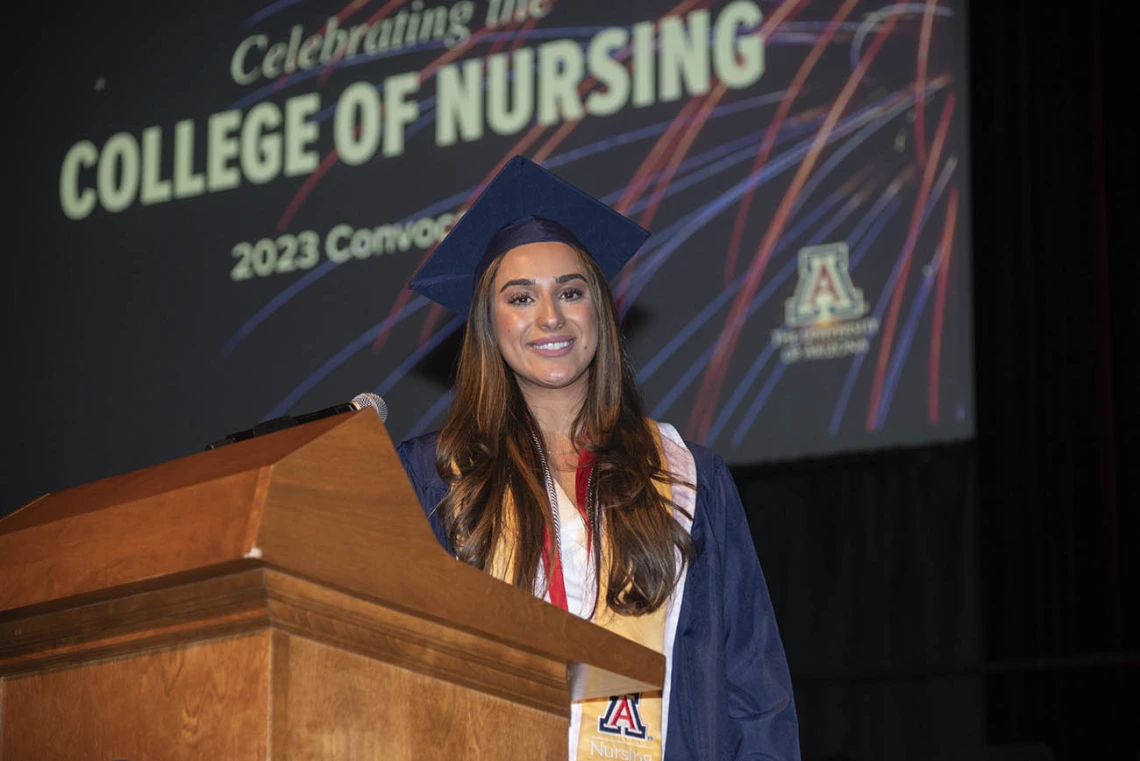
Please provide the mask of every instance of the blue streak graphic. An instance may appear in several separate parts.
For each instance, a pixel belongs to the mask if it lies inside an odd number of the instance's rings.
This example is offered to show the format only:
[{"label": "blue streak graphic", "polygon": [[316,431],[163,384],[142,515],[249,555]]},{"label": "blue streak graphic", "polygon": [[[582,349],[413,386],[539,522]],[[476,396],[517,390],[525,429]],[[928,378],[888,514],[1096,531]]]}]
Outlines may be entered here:
[{"label": "blue streak graphic", "polygon": [[[778,383],[787,367],[781,360],[757,395],[739,424],[731,440],[733,447],[739,446]],[[874,223],[868,232],[865,239],[861,241],[852,254],[849,268],[853,269],[868,251],[894,213],[900,203],[894,198],[893,206],[888,204],[888,211]],[[769,343],[769,348],[775,349],[773,345]]]},{"label": "blue streak graphic", "polygon": [[900,334],[897,349],[889,364],[882,396],[876,411],[875,430],[881,429],[888,408],[901,373],[902,366],[909,353],[918,321],[928,299],[943,253],[940,248],[925,276],[918,292],[912,302],[904,329]]},{"label": "blue streak graphic", "polygon": [[[700,171],[692,171],[674,178],[670,183],[662,195],[662,199],[671,197],[709,178],[717,175],[722,171],[754,158],[761,143],[764,130],[760,130],[729,143],[690,158],[678,164],[678,170],[698,167],[713,158],[717,158],[741,143],[745,144],[744,148],[736,151]],[[822,122],[822,118],[794,126],[786,131],[782,130],[774,145],[780,145],[811,131]],[[649,206],[653,194],[649,193],[629,206],[628,213],[632,215],[643,210]],[[666,173],[662,171],[650,174],[640,184],[639,192],[644,193],[657,179]],[[610,205],[624,192],[619,190],[602,200]]]},{"label": "blue streak graphic", "polygon": [[421,346],[411,353],[374,389],[374,393],[382,396],[387,393],[424,357],[445,339],[460,328],[464,323],[466,318],[457,316],[437,331]]},{"label": "blue streak graphic", "polygon": [[[705,441],[705,445],[712,445],[751,387],[775,347],[770,341],[765,349],[745,374],[714,420]],[[817,245],[826,240],[838,226],[844,222],[863,203],[860,194],[856,193],[843,205],[839,212],[809,238],[807,245]],[[798,258],[794,260],[798,265]]]},{"label": "blue streak graphic", "polygon": [[[926,12],[925,4],[915,3],[913,4],[898,4],[886,7],[869,13],[860,24],[852,39],[849,55],[852,71],[858,67],[861,52],[865,38],[873,29],[878,27],[881,21],[894,15],[921,14]],[[936,6],[933,11],[935,15],[945,17],[953,17],[953,12],[947,8]]]},{"label": "blue streak graphic", "polygon": [[[663,134],[672,120],[647,126],[609,137],[581,147],[565,151],[550,157],[544,164],[547,168],[553,168],[643,139]],[[780,102],[786,92],[782,90],[716,107],[710,113],[710,118],[715,118],[762,106]],[[697,117],[694,115],[685,119],[681,124],[690,124]]]},{"label": "blue streak graphic", "polygon": [[[647,362],[636,377],[638,384],[646,382],[660,366],[670,357],[734,295],[743,284],[746,274],[742,272],[714,299],[699,312],[696,316]],[[777,244],[776,253],[781,251],[824,215],[830,211],[833,206],[841,200],[841,196],[836,193],[807,215],[783,236]]]},{"label": "blue streak graphic", "polygon": [[424,297],[417,297],[409,302],[398,314],[387,317],[369,328],[345,346],[300,383],[283,399],[264,416],[263,420],[284,415],[309,390],[358,351],[371,343],[379,332],[393,326],[420,309],[429,302]]},{"label": "blue streak graphic", "polygon": [[[828,159],[812,176],[802,190],[793,207],[792,213],[796,212],[832,171],[857,148],[881,129],[883,123],[872,123],[863,128],[830,155]],[[749,423],[758,414],[769,395],[784,372],[784,368],[778,368],[764,385],[768,394],[760,394],[744,419]],[[732,439],[735,446],[739,443],[747,427],[743,421]],[[720,429],[714,425],[704,443],[709,444],[715,442],[714,427],[718,434]],[[717,419],[727,422],[727,417],[723,408]],[[940,88],[934,86],[928,86],[923,95]],[[755,408],[755,414],[751,411]]]},{"label": "blue streak graphic", "polygon": [[[265,417],[270,418],[283,414],[306,392],[368,343],[382,330],[388,329],[390,320],[385,320],[362,335],[342,349],[299,385]],[[407,358],[377,387],[376,392],[381,395],[388,392],[403,376],[431,350],[463,324],[463,318],[456,317],[442,329],[433,334],[432,339]],[[391,320],[391,324],[396,324],[413,311],[410,307],[418,301],[420,307],[425,300],[420,296],[401,312],[396,320]]]},{"label": "blue streak graphic", "polygon": [[[235,332],[225,345],[226,354],[231,353],[252,331],[286,303],[322,277],[338,265],[327,261],[303,278],[293,283],[260,309]],[[432,216],[460,205],[474,192],[475,187],[470,187],[412,213],[395,223],[401,225],[423,216]],[[650,127],[637,129],[625,134],[637,133],[639,139],[663,132],[671,121],[664,121]],[[738,103],[714,109],[710,118],[739,112]],[[593,145],[604,145],[606,149],[620,147],[623,134],[600,141]],[[555,166],[575,160],[577,156],[565,161],[559,160],[565,153],[551,157],[545,166]],[[750,100],[749,109],[768,104],[767,96]],[[579,153],[584,149],[576,149],[566,153]]]},{"label": "blue streak graphic", "polygon": [[415,422],[408,432],[401,439],[408,439],[419,435],[426,432],[428,426],[439,416],[440,416],[450,403],[453,397],[453,389],[449,389]]},{"label": "blue streak graphic", "polygon": [[[788,366],[781,361],[777,365],[760,390],[746,413],[744,418],[735,432],[731,441],[734,447],[738,446],[776,386]],[[774,350],[774,346],[770,343],[765,351],[770,352]]]},{"label": "blue streak graphic", "polygon": [[[841,394],[836,405],[829,430],[830,437],[836,435],[850,397],[851,388],[862,367],[866,355],[856,355],[853,359]],[[956,160],[950,159],[947,163],[934,187],[923,210],[919,230],[924,227],[936,203],[943,193],[956,166]],[[880,320],[888,302],[888,298],[901,271],[903,251],[901,251],[876,305],[874,316]]]},{"label": "blue streak graphic", "polygon": [[[645,281],[637,286],[637,293],[661,265],[681,243],[706,224],[749,188],[758,184],[791,165],[796,153],[805,154],[812,141],[808,140],[767,165],[755,176],[748,177],[716,200],[680,221],[686,223],[678,236],[673,238],[647,262],[640,272]],[[300,384],[268,414],[267,418],[281,415],[315,385],[373,339],[376,333],[403,320],[412,310],[413,301],[394,318],[388,318],[367,331],[337,353]],[[877,104],[864,108],[841,122],[829,138],[834,141],[856,127],[865,115],[880,109]],[[903,99],[874,121],[884,123],[890,120],[897,111],[905,107],[913,100],[912,96]],[[663,230],[658,239],[666,238]],[[879,103],[890,101],[889,96]],[[316,274],[313,281],[321,276]],[[417,309],[423,304],[421,299]]]},{"label": "blue streak graphic", "polygon": [[[653,418],[660,418],[705,368],[716,350],[716,343],[707,347],[693,364],[678,380],[666,395],[652,411]],[[797,269],[797,260],[791,259],[779,271],[757,294],[751,301],[741,321],[745,320],[769,299],[775,292]],[[740,277],[742,284],[744,275]]]},{"label": "blue streak graphic", "polygon": [[[441,40],[434,40],[385,50],[370,54],[359,54],[291,74],[259,87],[230,105],[229,109],[243,109],[295,85],[326,73],[386,59],[412,55],[426,51],[451,49]],[[480,37],[477,44],[484,45],[498,42],[533,38],[537,39],[552,38],[564,39],[589,38],[606,27],[558,27],[543,29],[532,29],[524,34],[519,31],[496,32],[488,33]],[[288,5],[301,0],[280,0]]]},{"label": "blue streak graphic", "polygon": [[307,287],[321,278],[337,266],[335,262],[327,260],[291,284],[272,299],[242,325],[226,342],[223,347],[223,354],[227,356],[262,322],[274,312]]},{"label": "blue streak graphic", "polygon": [[241,24],[247,28],[260,22],[282,10],[302,1],[300,0],[277,0],[253,14]]},{"label": "blue streak graphic", "polygon": [[[243,109],[297,84],[329,72],[391,58],[420,53],[426,51],[451,49],[443,40],[431,40],[410,45],[391,48],[373,53],[362,53],[288,75],[258,88],[230,105],[229,109]],[[593,26],[533,28],[525,32],[519,30],[484,33],[475,44],[480,46],[505,41],[509,42],[521,39],[588,39],[607,29],[623,28],[631,32],[632,26]],[[821,32],[828,27],[827,22],[789,22],[786,27],[769,36],[765,42],[769,45],[807,45],[815,43],[821,34],[811,32],[817,29]],[[300,0],[278,0],[249,17],[241,24],[245,27],[252,27],[274,14],[302,1]],[[857,31],[863,26],[849,23],[842,26],[849,31]],[[752,30],[740,29],[738,35],[748,34]]]},{"label": "blue streak graphic", "polygon": [[[327,67],[320,66],[290,75],[280,80],[275,80],[254,90],[230,104],[229,109],[241,110],[258,103],[273,95],[279,94],[294,85],[322,75]],[[410,54],[435,47],[442,47],[442,43],[427,43],[393,51],[386,51],[370,55],[358,56],[346,61],[342,60],[335,68],[339,69],[371,62],[400,54]],[[382,91],[383,82],[375,86]]]},{"label": "blue streak graphic", "polygon": [[[792,166],[794,162],[806,155],[815,137],[800,143],[764,166],[759,173],[751,174],[723,194],[650,239],[647,249],[663,240],[667,242],[648,259],[647,266],[637,272],[639,278],[623,293],[616,294],[627,304],[632,303],[660,266],[690,237],[706,225],[749,190]],[[874,117],[868,128],[880,128],[909,107],[915,100],[911,94],[905,97],[889,96],[839,121],[828,139],[829,144],[863,126],[861,122],[872,112],[881,111],[881,115]],[[894,97],[899,101],[891,107],[882,107],[881,103],[888,102]],[[932,85],[927,91],[940,87]]]},{"label": "blue streak graphic", "polygon": [[[716,350],[716,343],[706,348],[691,367],[682,375],[653,411],[652,416],[656,418],[662,417],[667,410],[688,387],[705,368]],[[750,316],[771,297],[775,292],[797,269],[796,260],[792,259],[783,266],[777,273],[757,294],[749,304],[742,321],[746,320]]]},{"label": "blue streak graphic", "polygon": [[[727,205],[723,199],[742,196],[748,182],[755,183],[759,178],[751,176],[720,197],[704,207],[705,211],[695,212],[679,221],[678,225],[689,222],[677,232],[663,231],[660,237],[670,241],[648,261],[645,270],[640,270],[635,274],[644,279],[630,288],[625,294],[620,294],[624,304],[630,304],[667,257],[698,229],[712,219],[719,211],[709,212],[710,207],[718,206],[722,208]],[[673,403],[680,394],[695,378],[711,358],[716,347],[714,343],[678,381],[674,387],[654,410],[654,416],[659,417],[664,408]],[[903,99],[860,132],[853,140],[864,140],[871,129],[879,129],[912,104],[915,98],[911,96]],[[839,122],[829,138],[829,143],[846,134],[856,127],[859,116],[876,106],[869,106]],[[796,154],[805,155],[814,137],[787,152],[761,170],[760,175],[764,180],[765,171],[783,158],[793,159]],[[794,267],[794,261],[791,267],[785,267],[777,277],[782,279],[790,275]],[[754,405],[757,412],[766,399],[766,395]],[[774,385],[768,382],[765,386],[770,394]],[[745,317],[753,313],[754,309],[750,304]],[[939,88],[933,85],[927,91]],[[666,232],[672,233],[666,238]]]}]

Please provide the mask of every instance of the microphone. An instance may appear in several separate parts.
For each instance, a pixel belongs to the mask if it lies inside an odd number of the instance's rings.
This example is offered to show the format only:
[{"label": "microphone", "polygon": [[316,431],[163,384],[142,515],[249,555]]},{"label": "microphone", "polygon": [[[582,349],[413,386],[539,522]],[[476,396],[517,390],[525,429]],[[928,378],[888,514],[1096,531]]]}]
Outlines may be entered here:
[{"label": "microphone", "polygon": [[349,402],[333,406],[296,416],[283,416],[259,423],[251,428],[229,434],[223,438],[206,446],[207,451],[223,446],[288,428],[304,424],[335,415],[369,408],[374,410],[384,423],[388,416],[387,404],[379,395],[372,393],[360,393]]}]

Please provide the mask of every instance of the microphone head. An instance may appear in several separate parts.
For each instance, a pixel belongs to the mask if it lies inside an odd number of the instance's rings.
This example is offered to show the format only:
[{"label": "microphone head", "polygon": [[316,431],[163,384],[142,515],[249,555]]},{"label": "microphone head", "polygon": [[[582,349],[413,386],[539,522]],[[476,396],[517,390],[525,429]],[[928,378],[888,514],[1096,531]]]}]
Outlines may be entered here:
[{"label": "microphone head", "polygon": [[373,393],[360,393],[351,400],[351,404],[358,410],[369,408],[374,409],[380,418],[382,422],[386,422],[388,415],[388,408],[384,399],[378,395]]}]

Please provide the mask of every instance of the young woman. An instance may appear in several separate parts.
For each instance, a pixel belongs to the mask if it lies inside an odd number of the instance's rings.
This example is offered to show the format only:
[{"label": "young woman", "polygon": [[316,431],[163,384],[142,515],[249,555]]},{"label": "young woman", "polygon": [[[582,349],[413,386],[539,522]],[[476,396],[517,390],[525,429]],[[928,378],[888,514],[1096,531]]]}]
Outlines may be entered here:
[{"label": "young woman", "polygon": [[664,692],[573,704],[568,758],[735,759],[798,759],[798,729],[787,666],[766,588],[735,486],[722,460],[706,449],[685,443],[671,426],[647,420],[621,341],[617,312],[606,282],[637,251],[647,233],[607,207],[518,156],[492,182],[412,281],[412,288],[468,317],[451,410],[440,432],[402,443],[399,454],[442,545],[459,559],[666,655]]}]

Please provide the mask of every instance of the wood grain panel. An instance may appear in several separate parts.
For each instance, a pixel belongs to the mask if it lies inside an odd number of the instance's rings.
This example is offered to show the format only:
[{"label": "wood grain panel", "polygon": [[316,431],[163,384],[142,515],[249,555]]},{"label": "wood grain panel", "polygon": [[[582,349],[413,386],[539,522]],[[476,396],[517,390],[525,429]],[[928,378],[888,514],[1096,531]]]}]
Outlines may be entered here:
[{"label": "wood grain panel", "polygon": [[261,521],[261,510],[273,464],[339,425],[348,415],[342,415],[55,493],[41,496],[0,521],[0,611],[243,558],[250,550]]},{"label": "wood grain panel", "polygon": [[566,664],[563,660],[540,656],[447,625],[441,622],[370,602],[272,571],[266,571],[270,600],[270,616],[275,628],[414,671],[488,693],[562,716],[568,716],[569,698]]},{"label": "wood grain panel", "polygon": [[274,669],[272,739],[273,759],[293,761],[324,761],[334,759],[401,761],[444,759],[484,760],[565,758],[569,719],[488,695],[466,691],[462,687],[289,634],[276,633],[273,642]]},{"label": "wood grain panel", "polygon": [[59,609],[49,605],[21,609],[22,615],[0,615],[0,676],[42,670],[70,667],[81,663],[256,630],[269,626],[264,569],[254,568],[220,577],[203,579],[192,582]]},{"label": "wood grain panel", "polygon": [[263,761],[267,758],[269,695],[270,632],[263,632],[253,636],[213,641],[205,644],[41,674],[4,679],[6,696],[0,729],[4,761],[108,761],[113,758],[134,761],[196,761],[200,760]]},{"label": "wood grain panel", "polygon": [[126,502],[0,534],[0,577],[7,581],[0,585],[0,611],[219,563],[243,556],[248,550],[248,511],[240,508],[253,503],[259,485],[258,472],[252,471],[165,492],[142,500]]},{"label": "wood grain panel", "polygon": [[271,626],[416,671],[555,713],[566,714],[568,698],[566,661],[511,647],[498,640],[482,637],[443,622],[338,591],[272,569],[254,568],[227,575],[38,614],[35,607],[21,609],[26,615],[0,617],[0,676],[56,669],[261,629]]},{"label": "wood grain panel", "polygon": [[199,484],[267,467],[343,422],[347,416],[340,415],[213,450],[201,452],[167,462],[38,497],[0,520],[0,534],[96,511],[126,502],[142,501],[167,492],[194,487]]},{"label": "wood grain panel", "polygon": [[4,744],[4,733],[3,729],[5,712],[5,696],[7,679],[0,677],[0,761],[4,761],[5,757]]}]

